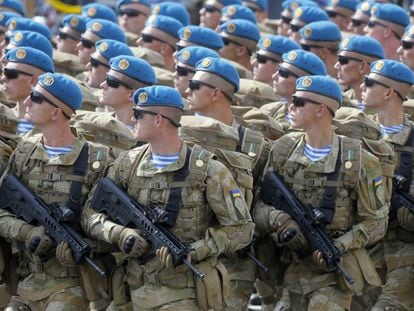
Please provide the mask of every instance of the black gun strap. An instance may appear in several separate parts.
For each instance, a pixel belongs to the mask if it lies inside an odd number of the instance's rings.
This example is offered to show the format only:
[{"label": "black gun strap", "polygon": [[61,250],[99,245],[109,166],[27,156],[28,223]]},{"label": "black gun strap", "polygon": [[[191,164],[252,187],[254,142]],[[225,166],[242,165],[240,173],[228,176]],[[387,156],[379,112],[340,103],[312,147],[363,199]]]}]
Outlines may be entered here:
[{"label": "black gun strap", "polygon": [[[71,181],[70,187],[69,198],[66,203],[66,206],[70,208],[74,212],[76,217],[80,216],[81,208],[81,193],[83,182],[81,181]],[[73,165],[73,174],[79,176],[85,176],[88,166],[88,156],[89,146],[86,141],[78,157]]]},{"label": "black gun strap", "polygon": [[238,129],[239,140],[235,151],[240,152],[242,152],[242,145],[245,133],[245,129],[244,126],[240,125]]},{"label": "black gun strap", "polygon": [[[336,197],[337,191],[337,187],[333,186],[325,186],[325,190],[320,206],[320,210],[324,213],[325,217],[325,222],[328,224],[332,222],[335,211]],[[338,137],[338,145],[339,143],[338,153],[335,166],[335,170],[327,175],[327,181],[336,181],[338,178],[341,166],[341,148],[342,150],[341,141],[342,143],[341,137]]]},{"label": "black gun strap", "polygon": [[[400,175],[406,178],[406,181],[402,190],[407,193],[409,192],[409,188],[412,180],[412,168],[413,152],[411,151],[402,150],[400,153],[400,165],[396,172],[397,175]],[[411,128],[409,136],[405,144],[405,146],[412,147],[414,146],[414,128],[412,125]]]},{"label": "black gun strap", "polygon": [[[168,201],[164,209],[168,212],[168,216],[166,222],[165,222],[167,226],[172,227],[174,226],[178,217],[179,212],[180,208],[181,198],[182,187],[174,187],[170,189]],[[185,163],[180,169],[174,172],[173,179],[174,182],[181,182],[185,180],[189,174],[189,165],[190,161],[191,149],[187,147]]]}]

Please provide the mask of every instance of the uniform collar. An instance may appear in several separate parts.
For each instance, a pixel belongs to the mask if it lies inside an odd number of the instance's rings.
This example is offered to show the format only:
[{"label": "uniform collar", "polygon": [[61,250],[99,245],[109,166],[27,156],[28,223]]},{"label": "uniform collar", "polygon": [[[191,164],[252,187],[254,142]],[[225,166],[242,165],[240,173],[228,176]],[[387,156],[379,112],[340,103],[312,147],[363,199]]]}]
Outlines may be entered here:
[{"label": "uniform collar", "polygon": [[[393,134],[384,134],[383,138],[388,142],[390,142],[397,145],[405,145],[408,139],[411,129],[412,125],[408,118],[404,116],[403,124],[403,128],[401,132]],[[380,122],[378,120],[378,116],[377,114],[373,116],[373,121],[374,119],[376,122]]]}]

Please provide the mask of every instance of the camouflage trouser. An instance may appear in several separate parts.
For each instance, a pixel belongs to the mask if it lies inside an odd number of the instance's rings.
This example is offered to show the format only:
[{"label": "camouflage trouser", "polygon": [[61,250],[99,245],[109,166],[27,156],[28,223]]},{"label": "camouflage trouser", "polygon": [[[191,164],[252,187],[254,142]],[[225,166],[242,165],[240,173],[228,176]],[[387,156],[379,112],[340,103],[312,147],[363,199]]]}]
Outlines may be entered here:
[{"label": "camouflage trouser", "polygon": [[55,293],[50,296],[38,301],[30,301],[22,298],[18,296],[13,296],[9,305],[6,310],[25,310],[22,306],[26,306],[29,308],[27,310],[38,311],[85,311],[89,309],[88,302],[84,297],[81,286],[76,286],[63,289]]},{"label": "camouflage trouser", "polygon": [[8,302],[9,302],[11,297],[6,288],[6,285],[4,284],[0,284],[0,310],[1,310],[7,306]]},{"label": "camouflage trouser", "polygon": [[347,309],[340,305],[340,301],[341,302],[351,301],[352,297],[352,292],[347,292],[339,290],[337,288],[330,286],[319,289],[307,295],[300,295],[290,292],[289,294],[290,298],[291,306],[290,310],[301,311],[343,311]]},{"label": "camouflage trouser", "polygon": [[409,267],[398,268],[394,270],[387,272],[386,278],[386,282],[376,303],[372,310],[373,311],[387,310],[391,311],[414,310],[414,266],[407,266]]}]

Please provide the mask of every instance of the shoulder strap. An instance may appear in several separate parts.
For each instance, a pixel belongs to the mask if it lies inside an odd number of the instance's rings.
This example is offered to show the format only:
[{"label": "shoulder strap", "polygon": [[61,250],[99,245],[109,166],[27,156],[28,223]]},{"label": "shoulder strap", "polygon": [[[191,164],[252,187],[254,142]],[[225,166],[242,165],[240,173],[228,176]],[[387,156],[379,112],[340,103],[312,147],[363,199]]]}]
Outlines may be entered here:
[{"label": "shoulder strap", "polygon": [[[400,155],[400,165],[396,172],[396,174],[405,177],[407,181],[404,185],[404,189],[402,189],[403,191],[408,192],[409,192],[409,188],[412,180],[412,168],[413,152],[410,150],[401,150]],[[411,128],[409,136],[405,144],[405,146],[412,147],[414,146],[414,128],[411,124]]]}]

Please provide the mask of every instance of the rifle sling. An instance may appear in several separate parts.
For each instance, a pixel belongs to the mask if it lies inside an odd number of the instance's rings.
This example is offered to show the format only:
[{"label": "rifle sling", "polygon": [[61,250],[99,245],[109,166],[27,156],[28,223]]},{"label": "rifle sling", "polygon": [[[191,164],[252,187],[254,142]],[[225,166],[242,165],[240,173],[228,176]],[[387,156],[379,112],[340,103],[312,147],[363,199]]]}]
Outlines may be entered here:
[{"label": "rifle sling", "polygon": [[239,140],[235,151],[240,152],[242,152],[243,138],[244,140],[245,130],[245,129],[241,124],[238,128],[238,130]]}]

